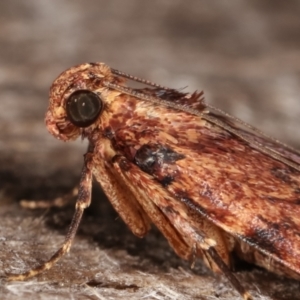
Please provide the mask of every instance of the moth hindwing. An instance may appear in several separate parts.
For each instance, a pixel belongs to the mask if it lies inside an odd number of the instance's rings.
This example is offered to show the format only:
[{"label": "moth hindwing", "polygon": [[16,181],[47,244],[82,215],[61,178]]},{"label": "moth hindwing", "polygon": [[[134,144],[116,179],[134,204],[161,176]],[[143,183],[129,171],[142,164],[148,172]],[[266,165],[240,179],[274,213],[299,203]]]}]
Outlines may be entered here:
[{"label": "moth hindwing", "polygon": [[[72,68],[62,73],[54,82],[50,91],[50,101],[45,122],[50,133],[60,140],[67,141],[81,137],[89,139],[89,149],[86,155],[74,217],[64,244],[46,263],[22,275],[11,275],[11,279],[25,279],[48,269],[69,250],[83,212],[90,202],[92,174],[100,184],[112,204],[127,225],[135,235],[142,237],[146,235],[152,222],[159,229],[179,256],[194,263],[195,258],[200,258],[215,272],[223,273],[245,300],[252,298],[231,272],[234,256],[279,274],[297,279],[300,275],[300,171],[300,153],[293,149],[265,135],[253,127],[205,103],[202,92],[186,93],[159,85],[115,70],[102,63],[87,63]],[[130,88],[127,81],[135,81],[145,84],[143,88]]]}]

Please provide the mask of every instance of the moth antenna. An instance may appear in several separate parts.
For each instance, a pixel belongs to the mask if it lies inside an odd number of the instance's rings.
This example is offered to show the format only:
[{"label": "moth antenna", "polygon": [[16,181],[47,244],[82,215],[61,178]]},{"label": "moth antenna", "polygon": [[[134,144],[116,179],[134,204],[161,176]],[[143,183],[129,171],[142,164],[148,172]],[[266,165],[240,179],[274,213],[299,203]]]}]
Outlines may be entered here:
[{"label": "moth antenna", "polygon": [[131,75],[120,71],[115,69],[111,69],[111,72],[116,75],[118,75],[125,78],[138,82],[155,87],[167,90],[172,90],[172,89],[147,80]]}]

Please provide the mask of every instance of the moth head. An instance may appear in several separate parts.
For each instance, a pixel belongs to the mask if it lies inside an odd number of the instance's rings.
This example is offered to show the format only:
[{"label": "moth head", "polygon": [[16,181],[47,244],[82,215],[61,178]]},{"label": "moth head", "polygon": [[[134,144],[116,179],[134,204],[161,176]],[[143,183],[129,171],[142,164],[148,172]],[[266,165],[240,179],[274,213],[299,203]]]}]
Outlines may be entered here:
[{"label": "moth head", "polygon": [[50,89],[50,96],[49,105],[45,120],[49,132],[57,138],[66,141],[75,139],[81,135],[83,135],[85,130],[93,129],[100,121],[101,114],[108,100],[108,88],[103,85],[103,81],[115,82],[119,84],[121,83],[119,78],[112,74],[111,69],[103,63],[87,63],[72,68],[64,72],[55,80]]}]

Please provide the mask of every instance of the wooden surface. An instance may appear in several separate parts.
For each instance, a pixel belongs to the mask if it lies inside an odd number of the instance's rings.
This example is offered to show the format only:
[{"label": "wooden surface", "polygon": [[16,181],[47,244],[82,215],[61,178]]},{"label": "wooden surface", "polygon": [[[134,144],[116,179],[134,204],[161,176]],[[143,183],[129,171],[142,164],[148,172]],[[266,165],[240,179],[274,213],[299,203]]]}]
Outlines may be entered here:
[{"label": "wooden surface", "polygon": [[[240,299],[225,279],[216,277],[198,262],[194,270],[174,254],[162,236],[155,229],[143,240],[134,237],[118,217],[100,191],[96,187],[92,206],[85,215],[71,252],[51,270],[26,282],[4,282],[5,272],[23,272],[50,257],[62,242],[74,208],[29,211],[19,207],[19,199],[51,199],[70,190],[78,181],[86,144],[79,141],[68,144],[57,141],[47,133],[44,123],[44,116],[48,103],[48,89],[54,78],[67,67],[84,62],[102,61],[115,68],[175,88],[184,88],[188,91],[204,90],[207,101],[300,149],[300,112],[300,2],[296,1],[227,1],[101,1],[91,0],[87,2],[70,0],[38,1],[28,0],[23,2],[14,0],[0,2],[0,229],[1,299],[146,299]],[[257,268],[240,268],[236,277],[259,299],[300,299],[298,282],[280,278]]]}]

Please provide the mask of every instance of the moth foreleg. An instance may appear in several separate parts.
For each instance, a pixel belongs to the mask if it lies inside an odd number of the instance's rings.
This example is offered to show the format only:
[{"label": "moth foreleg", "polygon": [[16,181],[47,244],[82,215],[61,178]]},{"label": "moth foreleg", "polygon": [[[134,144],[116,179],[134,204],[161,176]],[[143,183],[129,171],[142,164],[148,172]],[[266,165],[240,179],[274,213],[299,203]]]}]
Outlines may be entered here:
[{"label": "moth foreleg", "polygon": [[84,210],[90,205],[91,199],[92,176],[92,172],[89,166],[89,158],[91,154],[87,153],[85,156],[85,164],[82,171],[79,188],[77,200],[74,214],[67,234],[64,242],[60,249],[47,261],[39,266],[28,271],[22,274],[14,275],[8,275],[8,280],[13,281],[21,280],[21,281],[37,275],[41,273],[46,270],[50,269],[57,261],[69,251],[74,238],[81,220]]}]

